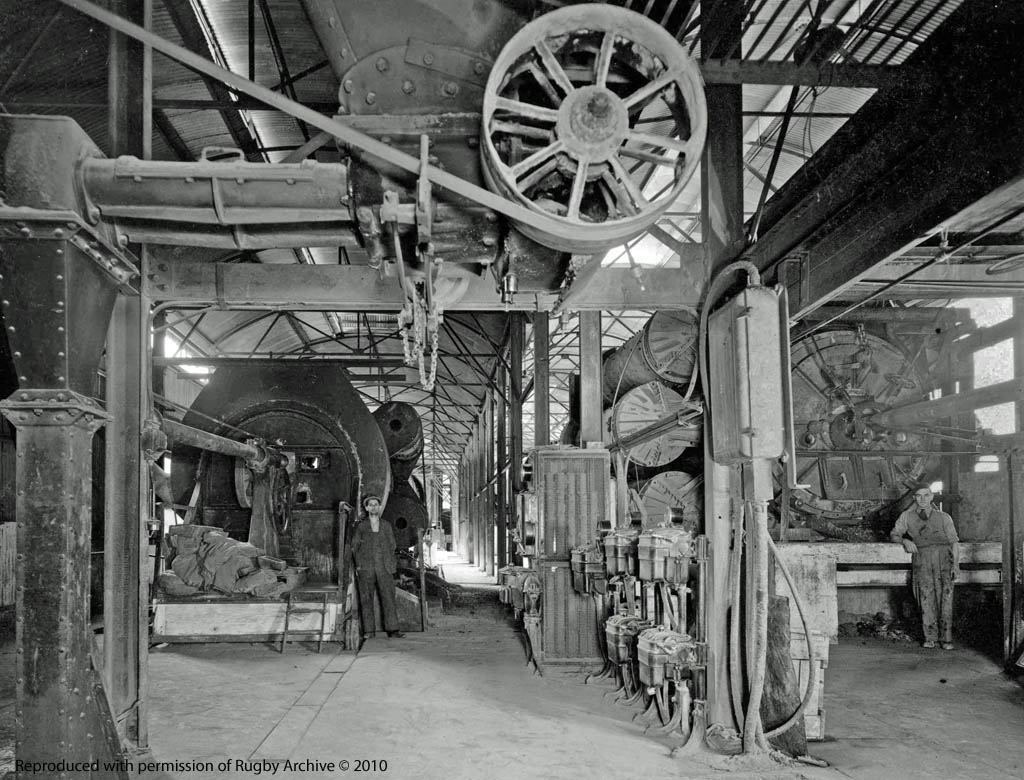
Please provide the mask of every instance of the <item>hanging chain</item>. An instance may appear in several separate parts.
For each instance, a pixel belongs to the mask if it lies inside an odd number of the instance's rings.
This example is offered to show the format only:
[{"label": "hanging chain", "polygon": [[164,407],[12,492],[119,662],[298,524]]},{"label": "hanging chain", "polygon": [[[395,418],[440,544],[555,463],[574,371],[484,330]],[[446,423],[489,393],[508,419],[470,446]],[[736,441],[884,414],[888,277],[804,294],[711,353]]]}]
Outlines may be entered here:
[{"label": "hanging chain", "polygon": [[410,344],[409,335],[410,330],[414,324],[414,317],[412,305],[412,301],[407,300],[406,303],[400,311],[397,318],[397,324],[402,338],[403,354],[403,360],[406,365],[413,365],[413,357],[412,348]]},{"label": "hanging chain", "polygon": [[[421,293],[417,291],[413,300],[408,300],[398,315],[397,321],[402,339],[404,364],[418,367],[421,386],[426,391],[431,392],[435,384],[439,349],[439,333],[443,315],[439,310],[429,311]],[[426,362],[426,353],[429,344],[430,353],[429,374]]]}]

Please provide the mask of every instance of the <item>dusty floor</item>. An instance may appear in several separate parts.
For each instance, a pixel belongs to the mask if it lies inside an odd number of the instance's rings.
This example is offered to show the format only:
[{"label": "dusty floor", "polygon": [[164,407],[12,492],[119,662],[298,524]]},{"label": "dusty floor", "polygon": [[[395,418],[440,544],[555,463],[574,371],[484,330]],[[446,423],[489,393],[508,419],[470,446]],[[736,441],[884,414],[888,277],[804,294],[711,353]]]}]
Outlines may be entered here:
[{"label": "dusty floor", "polygon": [[[213,762],[215,770],[154,773],[149,777],[199,779],[221,777],[335,778],[350,771],[384,777],[446,780],[535,777],[556,780],[588,778],[807,778],[815,780],[948,778],[954,780],[1024,778],[1024,688],[1005,678],[992,662],[971,650],[927,651],[914,645],[854,639],[832,649],[825,696],[827,742],[812,744],[812,753],[831,762],[830,769],[792,768],[710,757],[699,760],[670,757],[674,742],[645,736],[631,720],[632,711],[603,696],[607,688],[583,685],[580,676],[535,676],[524,664],[522,638],[497,606],[483,604],[438,616],[428,633],[369,640],[357,657],[329,646],[320,656],[309,645],[290,645],[285,656],[268,646],[244,644],[178,645],[154,649],[150,658],[150,739],[154,759],[166,762]],[[10,641],[0,651],[0,777],[11,742],[13,668]],[[450,580],[483,580],[472,568],[452,562],[444,566]],[[335,763],[331,770],[309,763],[287,772],[281,762],[285,761]],[[222,761],[232,762],[227,772],[215,768]]]}]

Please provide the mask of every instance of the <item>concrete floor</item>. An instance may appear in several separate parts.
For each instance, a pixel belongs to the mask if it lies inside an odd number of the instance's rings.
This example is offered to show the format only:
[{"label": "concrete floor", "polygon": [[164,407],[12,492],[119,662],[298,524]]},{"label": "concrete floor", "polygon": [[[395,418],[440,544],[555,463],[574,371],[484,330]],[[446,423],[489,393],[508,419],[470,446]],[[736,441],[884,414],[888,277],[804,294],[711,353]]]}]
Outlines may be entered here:
[{"label": "concrete floor", "polygon": [[[583,685],[580,677],[568,675],[537,677],[525,666],[522,639],[500,608],[485,603],[436,617],[427,633],[369,640],[357,657],[328,646],[320,656],[308,645],[291,645],[283,656],[270,646],[243,644],[179,645],[155,648],[150,655],[150,742],[157,761],[232,761],[232,771],[152,773],[149,777],[198,779],[226,777],[338,778],[338,762],[378,761],[376,776],[446,780],[537,777],[552,780],[591,778],[694,778],[727,777],[886,780],[893,778],[1024,779],[1024,688],[1004,677],[994,663],[971,650],[941,651],[871,639],[852,639],[832,648],[825,695],[828,741],[811,745],[811,753],[830,762],[831,768],[792,767],[712,756],[695,759],[671,758],[672,740],[649,738],[630,719],[633,712],[603,697],[606,688]],[[0,777],[10,745],[13,684],[12,643],[6,642],[0,660]],[[335,762],[334,770],[306,768],[272,773],[267,763],[285,760]],[[483,581],[473,568],[451,561],[442,564],[450,581]]]}]

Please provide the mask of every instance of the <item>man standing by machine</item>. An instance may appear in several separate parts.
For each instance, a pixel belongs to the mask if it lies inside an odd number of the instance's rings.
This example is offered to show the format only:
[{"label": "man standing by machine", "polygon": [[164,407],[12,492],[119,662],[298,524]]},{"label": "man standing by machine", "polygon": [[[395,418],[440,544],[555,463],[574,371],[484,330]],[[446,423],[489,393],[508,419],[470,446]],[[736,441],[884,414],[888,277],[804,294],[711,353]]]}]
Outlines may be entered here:
[{"label": "man standing by machine", "polygon": [[381,521],[381,501],[376,495],[367,495],[363,501],[364,513],[353,534],[352,550],[355,562],[363,638],[374,637],[376,621],[374,599],[374,590],[379,593],[383,613],[382,618],[383,626],[389,637],[402,637],[398,618],[393,577],[397,568],[394,533],[389,523]]},{"label": "man standing by machine", "polygon": [[924,639],[923,648],[934,648],[938,639],[943,650],[952,650],[952,619],[954,583],[959,574],[959,561],[958,536],[951,517],[932,504],[933,494],[928,487],[916,489],[914,496],[916,505],[901,513],[890,535],[892,541],[903,545],[904,549],[912,555],[912,572],[914,592],[922,613]]}]

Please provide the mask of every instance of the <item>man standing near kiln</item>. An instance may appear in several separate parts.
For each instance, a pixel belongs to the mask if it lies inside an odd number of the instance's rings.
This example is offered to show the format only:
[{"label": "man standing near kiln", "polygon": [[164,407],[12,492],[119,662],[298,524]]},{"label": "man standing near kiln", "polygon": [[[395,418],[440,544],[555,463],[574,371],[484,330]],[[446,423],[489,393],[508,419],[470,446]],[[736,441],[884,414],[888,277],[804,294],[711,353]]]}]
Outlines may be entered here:
[{"label": "man standing near kiln", "polygon": [[924,635],[923,648],[934,648],[938,640],[943,650],[952,650],[952,621],[954,584],[959,574],[958,536],[951,517],[932,504],[933,494],[929,488],[923,487],[914,492],[915,505],[901,513],[890,535],[892,541],[903,545],[904,549],[912,555],[912,580],[915,596],[921,609]]},{"label": "man standing near kiln", "polygon": [[374,592],[379,593],[382,610],[382,621],[388,637],[402,637],[403,633],[399,629],[399,621],[396,604],[394,576],[397,568],[394,533],[389,523],[381,519],[381,502],[379,497],[370,494],[363,501],[364,513],[353,534],[352,551],[355,561],[360,610],[364,638],[374,637],[375,615]]}]

